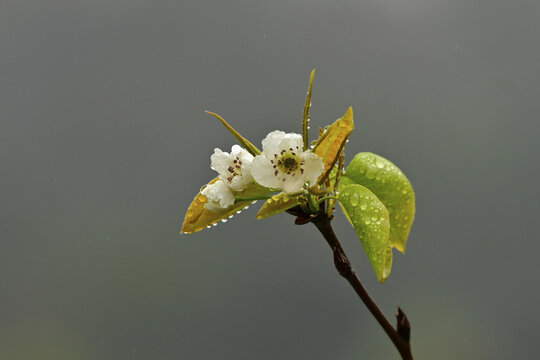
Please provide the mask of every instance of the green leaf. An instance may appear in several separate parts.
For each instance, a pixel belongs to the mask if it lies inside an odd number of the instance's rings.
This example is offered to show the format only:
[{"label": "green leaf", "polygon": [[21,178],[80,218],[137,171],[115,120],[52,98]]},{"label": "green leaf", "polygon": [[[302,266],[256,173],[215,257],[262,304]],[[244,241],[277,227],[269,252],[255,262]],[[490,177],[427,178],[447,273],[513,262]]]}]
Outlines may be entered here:
[{"label": "green leaf", "polygon": [[372,191],[384,204],[388,210],[390,217],[390,239],[393,247],[405,254],[407,240],[414,217],[415,213],[415,196],[414,191],[409,181],[400,169],[390,161],[373,153],[366,152],[357,154],[346,169],[346,175],[341,179],[342,187],[352,183],[360,184]]},{"label": "green leaf", "polygon": [[356,184],[341,187],[338,199],[348,219],[351,223],[360,239],[364,249],[378,278],[381,283],[385,282],[390,274],[392,263],[392,249],[389,238],[389,231],[390,227],[388,211],[382,202],[378,199],[376,195],[363,186]]},{"label": "green leaf", "polygon": [[207,113],[214,116],[220,120],[221,122],[229,131],[239,142],[242,147],[243,147],[254,156],[261,154],[261,152],[259,149],[246,139],[231,126],[219,115],[215,113],[208,111],[204,111]]},{"label": "green leaf", "polygon": [[325,182],[344,149],[346,143],[354,128],[353,115],[352,106],[346,112],[342,118],[338,119],[323,132],[313,149],[313,152],[322,158],[324,163],[324,171],[318,180],[319,185]]},{"label": "green leaf", "polygon": [[272,216],[276,215],[300,204],[299,196],[291,196],[284,193],[280,193],[271,197],[266,202],[260,210],[257,215],[257,219],[263,219]]},{"label": "green leaf", "polygon": [[311,73],[310,78],[306,99],[303,114],[303,150],[306,151],[309,147],[309,124],[310,118],[309,113],[311,105],[312,90],[314,78],[315,70],[314,68]]}]

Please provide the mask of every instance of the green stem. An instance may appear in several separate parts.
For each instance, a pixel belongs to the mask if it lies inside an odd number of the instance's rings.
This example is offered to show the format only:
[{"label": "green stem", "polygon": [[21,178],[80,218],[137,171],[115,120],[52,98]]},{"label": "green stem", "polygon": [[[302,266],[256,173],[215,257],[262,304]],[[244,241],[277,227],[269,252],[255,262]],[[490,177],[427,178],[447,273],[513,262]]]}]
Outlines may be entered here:
[{"label": "green stem", "polygon": [[310,210],[314,214],[318,212],[318,202],[317,204],[314,200],[314,198],[311,193],[308,192],[307,194],[307,198]]},{"label": "green stem", "polygon": [[317,206],[322,202],[326,200],[333,199],[334,199],[339,201],[338,197],[334,196],[326,196],[320,199],[316,202],[316,206]]}]

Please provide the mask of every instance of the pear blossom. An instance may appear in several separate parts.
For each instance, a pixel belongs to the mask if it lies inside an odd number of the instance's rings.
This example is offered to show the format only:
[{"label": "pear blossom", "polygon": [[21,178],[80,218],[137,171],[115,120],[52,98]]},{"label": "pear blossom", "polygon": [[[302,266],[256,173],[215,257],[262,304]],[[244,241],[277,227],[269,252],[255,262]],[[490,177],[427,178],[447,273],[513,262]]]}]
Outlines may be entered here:
[{"label": "pear blossom", "polygon": [[226,208],[234,204],[235,200],[234,194],[227,184],[223,180],[219,180],[214,183],[207,185],[200,193],[207,198],[207,202],[204,204],[205,208],[211,211],[218,211]]},{"label": "pear blossom", "polygon": [[294,193],[300,191],[307,181],[313,186],[324,170],[324,164],[320,157],[309,150],[303,152],[303,140],[301,135],[293,133],[287,133],[277,130],[268,134],[262,142],[263,150],[261,154],[256,156],[251,165],[252,174],[256,182],[263,186],[276,189],[280,189],[286,193]]},{"label": "pear blossom", "polygon": [[253,160],[253,156],[243,148],[238,145],[233,145],[230,153],[224,152],[218,148],[214,148],[214,153],[211,157],[211,168],[219,173],[219,178],[234,191],[243,191],[253,180],[251,172],[251,164]]}]

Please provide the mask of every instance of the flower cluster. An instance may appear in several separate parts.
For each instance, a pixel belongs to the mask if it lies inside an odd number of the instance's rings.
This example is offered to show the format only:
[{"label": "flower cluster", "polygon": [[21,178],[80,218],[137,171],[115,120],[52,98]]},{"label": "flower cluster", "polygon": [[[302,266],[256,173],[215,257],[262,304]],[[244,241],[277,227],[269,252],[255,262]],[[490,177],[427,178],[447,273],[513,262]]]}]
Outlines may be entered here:
[{"label": "flower cluster", "polygon": [[299,192],[308,184],[313,185],[324,170],[324,164],[320,157],[309,150],[303,151],[303,140],[301,135],[292,133],[286,133],[282,131],[272,131],[262,142],[263,152],[255,157],[246,150],[238,145],[234,145],[229,153],[216,148],[211,158],[211,168],[219,173],[219,180],[209,185],[201,192],[207,199],[206,208],[213,211],[226,208],[234,204],[236,193],[244,191],[247,187],[255,182],[265,187],[276,191],[280,190],[288,194]]}]

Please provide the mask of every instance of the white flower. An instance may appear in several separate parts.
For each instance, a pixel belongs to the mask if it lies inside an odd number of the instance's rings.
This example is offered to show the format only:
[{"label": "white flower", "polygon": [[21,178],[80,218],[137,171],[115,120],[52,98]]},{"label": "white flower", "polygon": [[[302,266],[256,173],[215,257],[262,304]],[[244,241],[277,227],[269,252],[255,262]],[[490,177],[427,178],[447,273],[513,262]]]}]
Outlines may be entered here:
[{"label": "white flower", "polygon": [[211,157],[211,168],[219,173],[219,178],[229,186],[233,191],[242,191],[252,182],[253,178],[251,174],[251,164],[253,160],[253,156],[249,152],[238,145],[233,145],[230,154],[222,151],[218,148],[214,149],[214,153]]},{"label": "white flower", "polygon": [[207,198],[207,202],[204,205],[208,210],[213,211],[218,211],[226,208],[234,204],[235,198],[232,190],[228,187],[226,183],[221,180],[219,180],[214,183],[208,185],[200,192]]},{"label": "white flower", "polygon": [[266,187],[280,189],[287,193],[292,193],[300,191],[303,187],[304,183],[308,182],[313,186],[316,182],[317,178],[321,175],[324,169],[324,165],[322,159],[317,155],[308,150],[304,152],[302,136],[298,134],[290,133],[287,134],[282,131],[273,131],[262,141],[263,151],[261,155],[257,155],[253,161],[251,166],[253,176],[256,182]]}]

